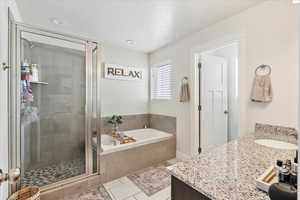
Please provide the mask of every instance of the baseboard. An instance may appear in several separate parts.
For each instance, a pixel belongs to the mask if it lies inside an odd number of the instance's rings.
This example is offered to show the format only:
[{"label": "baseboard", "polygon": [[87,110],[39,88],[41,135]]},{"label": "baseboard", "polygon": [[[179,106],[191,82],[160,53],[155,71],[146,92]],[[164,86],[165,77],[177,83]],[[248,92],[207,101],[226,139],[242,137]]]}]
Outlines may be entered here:
[{"label": "baseboard", "polygon": [[176,159],[181,160],[186,160],[190,158],[191,157],[187,154],[183,153],[179,151],[176,151]]}]

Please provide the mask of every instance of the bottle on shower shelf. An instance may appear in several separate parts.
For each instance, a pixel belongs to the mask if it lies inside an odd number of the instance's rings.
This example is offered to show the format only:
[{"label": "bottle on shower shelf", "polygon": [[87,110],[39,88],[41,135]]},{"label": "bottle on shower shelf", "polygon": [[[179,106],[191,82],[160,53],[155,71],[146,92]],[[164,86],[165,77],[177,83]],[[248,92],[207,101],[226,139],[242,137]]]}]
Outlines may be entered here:
[{"label": "bottle on shower shelf", "polygon": [[32,102],[33,100],[33,96],[30,83],[30,66],[27,60],[28,59],[25,59],[21,66],[21,99],[22,103]]},{"label": "bottle on shower shelf", "polygon": [[26,58],[23,63],[22,61],[21,70],[21,80],[24,81],[29,80],[30,72],[29,64]]},{"label": "bottle on shower shelf", "polygon": [[30,82],[37,82],[39,81],[38,74],[38,68],[37,64],[31,64],[30,67],[30,76],[29,78]]}]

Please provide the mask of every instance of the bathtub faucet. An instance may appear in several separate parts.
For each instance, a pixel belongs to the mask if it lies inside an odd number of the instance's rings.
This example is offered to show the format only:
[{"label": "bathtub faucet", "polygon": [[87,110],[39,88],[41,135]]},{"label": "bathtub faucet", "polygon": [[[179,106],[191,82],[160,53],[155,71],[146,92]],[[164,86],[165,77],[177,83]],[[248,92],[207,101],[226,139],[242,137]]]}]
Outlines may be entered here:
[{"label": "bathtub faucet", "polygon": [[292,132],[287,135],[292,136],[294,136],[297,140],[298,138],[298,132],[296,131],[294,131]]},{"label": "bathtub faucet", "polygon": [[115,138],[113,141],[113,145],[116,146],[121,144],[121,141],[120,140]]},{"label": "bathtub faucet", "polygon": [[114,139],[114,145],[119,145],[123,143],[124,142],[124,138],[122,137],[124,137],[124,133],[119,131],[115,133],[116,135],[116,137]]}]

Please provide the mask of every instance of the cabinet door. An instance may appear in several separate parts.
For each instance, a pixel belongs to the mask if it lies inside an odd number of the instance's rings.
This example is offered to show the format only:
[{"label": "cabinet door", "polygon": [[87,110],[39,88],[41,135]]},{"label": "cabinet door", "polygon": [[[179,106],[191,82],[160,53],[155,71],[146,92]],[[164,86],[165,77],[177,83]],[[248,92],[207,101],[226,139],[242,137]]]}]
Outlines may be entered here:
[{"label": "cabinet door", "polygon": [[171,189],[171,200],[211,200],[205,196],[189,186],[176,178],[172,176]]}]

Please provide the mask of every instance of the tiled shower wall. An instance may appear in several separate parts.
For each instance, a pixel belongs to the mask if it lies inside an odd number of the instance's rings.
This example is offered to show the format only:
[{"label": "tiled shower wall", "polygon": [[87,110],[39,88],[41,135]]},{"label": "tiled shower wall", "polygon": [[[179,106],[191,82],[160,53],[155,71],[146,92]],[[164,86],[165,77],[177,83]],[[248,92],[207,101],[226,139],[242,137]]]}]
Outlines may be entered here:
[{"label": "tiled shower wall", "polygon": [[[176,133],[176,117],[167,116],[163,115],[149,114],[140,114],[136,115],[122,115],[124,123],[122,123],[119,127],[120,130],[123,131],[137,129],[141,129],[145,127],[151,128],[159,130],[170,133],[175,135]],[[111,118],[109,117],[103,117],[101,120],[101,126],[102,128],[101,133],[107,133],[111,131],[112,130],[112,126],[106,122]]]},{"label": "tiled shower wall", "polygon": [[32,88],[34,96],[34,106],[38,107],[39,111],[40,120],[32,123],[24,127],[24,135],[23,147],[24,153],[23,157],[25,169],[32,169],[37,167],[41,167],[59,163],[61,161],[72,160],[80,157],[84,151],[85,129],[85,116],[84,112],[85,98],[85,56],[82,52],[64,48],[42,44],[34,43],[34,47],[25,49],[25,56],[29,62],[38,64],[39,68],[39,80],[49,83],[48,85],[32,84]]},{"label": "tiled shower wall", "polygon": [[157,129],[166,132],[171,133],[175,135],[176,133],[176,117],[166,116],[165,115],[149,114],[149,124],[150,128]]}]

